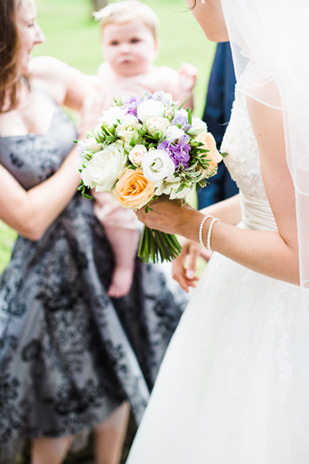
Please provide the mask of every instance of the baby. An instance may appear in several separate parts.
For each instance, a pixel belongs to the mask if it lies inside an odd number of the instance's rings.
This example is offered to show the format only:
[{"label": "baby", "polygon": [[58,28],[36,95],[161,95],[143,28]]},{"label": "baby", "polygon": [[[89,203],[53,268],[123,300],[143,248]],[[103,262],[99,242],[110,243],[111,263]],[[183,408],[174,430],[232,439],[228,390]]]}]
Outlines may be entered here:
[{"label": "baby", "polygon": [[[162,91],[170,93],[175,101],[181,103],[188,99],[186,106],[193,106],[193,90],[196,78],[196,67],[185,63],[179,72],[165,66],[158,67],[153,64],[157,55],[158,45],[157,31],[158,27],[158,18],[154,11],[147,5],[138,1],[123,1],[110,4],[95,14],[96,19],[100,20],[101,30],[101,41],[105,60],[99,67],[97,73],[100,82],[99,87],[99,93],[93,94],[87,102],[88,114],[98,115],[113,104],[114,97],[125,96],[132,94],[142,94],[147,91],[151,92]],[[135,259],[139,237],[139,223],[134,213],[119,206],[113,201],[110,194],[93,192],[95,199],[95,214],[103,225],[115,256],[115,267],[108,293],[111,297],[120,298],[129,292],[132,283]]]}]

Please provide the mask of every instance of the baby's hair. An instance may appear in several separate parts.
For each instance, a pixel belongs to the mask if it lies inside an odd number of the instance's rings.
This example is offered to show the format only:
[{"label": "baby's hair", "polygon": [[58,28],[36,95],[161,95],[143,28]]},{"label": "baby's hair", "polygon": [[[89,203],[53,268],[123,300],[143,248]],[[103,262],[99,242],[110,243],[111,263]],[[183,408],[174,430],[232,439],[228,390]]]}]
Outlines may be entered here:
[{"label": "baby's hair", "polygon": [[111,3],[94,14],[95,20],[100,20],[101,33],[108,24],[125,24],[135,20],[141,20],[151,31],[155,40],[157,39],[159,22],[157,15],[151,7],[137,0],[128,0],[119,2]]}]

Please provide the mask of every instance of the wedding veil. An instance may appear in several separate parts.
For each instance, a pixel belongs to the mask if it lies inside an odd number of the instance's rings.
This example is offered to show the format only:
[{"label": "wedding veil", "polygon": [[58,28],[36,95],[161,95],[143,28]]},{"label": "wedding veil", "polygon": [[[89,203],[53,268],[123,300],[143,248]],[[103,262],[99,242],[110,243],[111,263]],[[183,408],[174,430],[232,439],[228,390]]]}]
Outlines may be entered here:
[{"label": "wedding veil", "polygon": [[[309,40],[309,0],[221,0],[232,48],[238,85],[242,91],[264,104],[282,111],[284,124],[287,163],[293,180],[295,189],[297,224],[300,262],[300,280],[303,287],[309,287],[309,60],[308,56]],[[242,79],[244,68],[244,55],[249,58],[251,70],[248,79]]]}]

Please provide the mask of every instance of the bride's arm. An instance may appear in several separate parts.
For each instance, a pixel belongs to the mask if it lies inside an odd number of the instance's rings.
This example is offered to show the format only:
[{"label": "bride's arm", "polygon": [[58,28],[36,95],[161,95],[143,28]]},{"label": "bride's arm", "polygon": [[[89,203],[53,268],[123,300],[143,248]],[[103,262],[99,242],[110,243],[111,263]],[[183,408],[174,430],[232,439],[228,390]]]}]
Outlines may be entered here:
[{"label": "bride's arm", "polygon": [[[199,279],[196,275],[198,257],[202,257],[207,261],[211,258],[211,253],[209,252],[198,243],[194,241],[180,238],[180,242],[183,247],[179,256],[172,261],[172,276],[187,293],[190,289],[190,287],[195,287],[196,283]],[[239,193],[238,194],[230,198],[200,210],[205,215],[212,215],[229,224],[235,225],[239,223],[241,218],[240,199]]]},{"label": "bride's arm", "polygon": [[[253,270],[274,278],[299,285],[298,249],[294,193],[293,183],[286,163],[285,146],[282,118],[280,111],[266,107],[254,100],[248,100],[248,108],[252,125],[259,147],[262,173],[266,192],[278,227],[278,232],[272,231],[255,231],[240,229],[228,223],[227,212],[220,215],[220,204],[213,206],[211,212],[214,216],[219,216],[222,220],[214,224],[211,239],[211,249],[216,251]],[[152,206],[153,211],[146,214],[143,210],[138,213],[139,218],[149,226],[156,229],[160,223],[160,230],[170,233],[176,233],[194,241],[199,242],[199,227],[204,215],[187,205],[181,208],[178,202],[166,201]],[[206,221],[203,231],[203,240],[205,244],[210,221]]]}]

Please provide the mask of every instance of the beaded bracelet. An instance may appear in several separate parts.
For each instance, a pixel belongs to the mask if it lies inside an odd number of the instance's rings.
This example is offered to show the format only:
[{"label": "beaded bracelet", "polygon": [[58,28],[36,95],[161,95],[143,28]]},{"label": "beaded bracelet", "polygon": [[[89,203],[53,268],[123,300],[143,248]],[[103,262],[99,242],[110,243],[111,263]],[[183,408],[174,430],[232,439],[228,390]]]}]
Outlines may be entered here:
[{"label": "beaded bracelet", "polygon": [[212,232],[214,225],[218,220],[219,222],[219,218],[213,218],[209,226],[207,234],[206,244],[206,248],[207,248],[209,252],[213,252],[212,251],[210,244]]},{"label": "beaded bracelet", "polygon": [[207,248],[206,247],[203,242],[203,230],[205,222],[209,219],[213,219],[215,218],[211,215],[208,215],[204,216],[200,224],[199,231],[199,241],[202,247],[205,248]]}]

